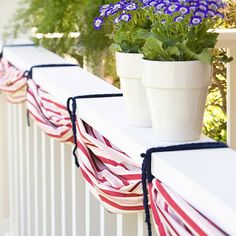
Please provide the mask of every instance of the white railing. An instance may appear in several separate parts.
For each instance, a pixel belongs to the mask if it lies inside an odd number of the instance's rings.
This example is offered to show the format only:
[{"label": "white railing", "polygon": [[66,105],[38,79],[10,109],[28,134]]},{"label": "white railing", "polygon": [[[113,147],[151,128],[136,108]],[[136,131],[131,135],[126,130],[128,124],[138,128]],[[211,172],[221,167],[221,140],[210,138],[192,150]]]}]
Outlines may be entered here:
[{"label": "white railing", "polygon": [[[10,222],[11,236],[88,236],[98,235],[105,236],[115,235],[119,236],[132,235],[142,236],[145,235],[144,218],[143,213],[136,214],[118,215],[112,214],[106,211],[93,196],[81,176],[79,169],[75,166],[72,154],[72,146],[59,143],[48,137],[36,126],[38,125],[31,120],[31,126],[27,128],[25,104],[15,105],[7,103],[3,95],[1,105],[4,104],[6,110],[1,112],[1,118],[4,118],[3,134],[7,134],[7,141],[8,147],[4,145],[2,150],[8,151],[3,156],[4,169],[7,165],[5,160],[9,160],[10,200]],[[65,63],[65,60],[50,52],[41,48],[25,48],[23,58],[22,53],[18,53],[13,49],[5,49],[4,56],[20,69],[25,70],[35,64]],[[51,88],[55,87],[55,95],[61,93],[60,89],[64,90],[66,88],[54,86],[49,80],[46,87]],[[74,95],[77,95],[77,89],[82,86],[73,84],[77,79],[72,74],[71,87],[75,88]],[[84,76],[89,76],[94,79],[94,76],[84,72],[79,77],[85,80]],[[107,84],[104,91],[109,89],[113,86]],[[68,83],[67,77],[64,73],[63,80]],[[83,87],[91,87],[91,82]],[[37,78],[37,71],[33,72]],[[97,84],[101,88],[102,85]],[[68,90],[67,93],[72,92]]]},{"label": "white railing", "polygon": [[31,127],[26,127],[25,112],[25,106],[8,104],[6,116],[8,120],[8,154],[10,177],[10,215],[11,235],[18,236],[60,236],[76,236],[80,235],[89,236],[97,235],[106,236],[115,235],[120,236],[131,235],[144,236],[143,213],[136,214],[118,215],[108,213],[90,193],[88,188],[81,176],[80,172],[75,165],[71,154],[72,150],[71,146],[59,143],[49,138],[31,121]]},{"label": "white railing", "polygon": [[[135,214],[117,215],[108,213],[91,194],[74,163],[71,146],[59,143],[49,138],[31,120],[31,127],[26,127],[25,105],[14,105],[6,103],[3,95],[1,95],[0,117],[1,121],[0,147],[0,225],[3,219],[10,218],[10,236],[17,236],[114,236],[141,236],[146,235],[146,228],[143,213]],[[236,231],[234,222],[236,211],[234,201],[236,193],[232,188],[231,193],[232,199],[227,198],[229,192],[227,191],[223,194],[215,188],[214,181],[222,182],[227,186],[226,181],[231,186],[236,178],[232,166],[236,165],[235,153],[230,150],[219,151],[215,150],[206,150],[200,158],[197,151],[191,151],[191,155],[186,155],[182,152],[169,154],[154,155],[152,169],[153,174],[183,196],[188,201],[232,235],[236,235]],[[156,141],[150,129],[143,129],[131,127],[127,124],[122,98],[114,98],[106,102],[85,100],[79,103],[80,117],[100,132],[138,162],[141,162],[140,154],[148,148],[162,144]],[[117,92],[117,89],[88,73],[77,68],[46,68],[34,70],[34,80],[51,94],[60,102],[64,104],[69,96],[96,93]],[[41,48],[5,48],[4,55],[12,64],[22,70],[26,70],[36,64],[64,63],[65,60]],[[228,122],[229,144],[236,148],[236,92],[235,70],[236,66],[236,59],[231,65],[228,75]],[[232,55],[236,58],[235,40],[236,32],[221,32],[219,46],[230,48]],[[207,176],[203,174],[205,162],[212,164]],[[7,171],[9,165],[9,179],[3,171]],[[201,177],[198,176],[198,171],[202,171]],[[113,106],[117,109],[111,112]],[[8,186],[11,194],[8,196]],[[8,210],[8,199],[10,204]]]}]

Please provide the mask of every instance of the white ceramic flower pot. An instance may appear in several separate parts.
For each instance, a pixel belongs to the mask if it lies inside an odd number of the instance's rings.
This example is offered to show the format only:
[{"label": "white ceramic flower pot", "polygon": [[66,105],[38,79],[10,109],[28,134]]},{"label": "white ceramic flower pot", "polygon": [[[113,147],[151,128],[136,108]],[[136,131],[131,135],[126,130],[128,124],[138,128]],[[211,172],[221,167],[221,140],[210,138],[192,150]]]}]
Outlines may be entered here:
[{"label": "white ceramic flower pot", "polygon": [[143,55],[136,53],[124,53],[116,52],[116,67],[118,76],[120,77],[121,87],[124,97],[127,114],[130,125],[141,127],[151,127],[151,121],[148,108],[146,93],[145,88],[142,83],[141,74],[141,66],[142,68],[141,62]]},{"label": "white ceramic flower pot", "polygon": [[147,94],[152,123],[155,132],[158,139],[165,141],[189,141],[199,139],[202,131],[203,118],[207,94],[211,79],[211,68],[210,66],[199,61],[173,62],[167,62],[153,61],[142,59],[143,72],[142,73],[143,84],[145,85]]}]

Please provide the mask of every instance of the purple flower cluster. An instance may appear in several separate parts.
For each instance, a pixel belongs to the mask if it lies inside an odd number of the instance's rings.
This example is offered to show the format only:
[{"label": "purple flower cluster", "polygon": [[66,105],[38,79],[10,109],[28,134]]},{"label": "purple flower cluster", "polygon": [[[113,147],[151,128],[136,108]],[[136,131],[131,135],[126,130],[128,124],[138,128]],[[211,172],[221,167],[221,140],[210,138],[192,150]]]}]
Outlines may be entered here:
[{"label": "purple flower cluster", "polygon": [[114,23],[116,24],[122,21],[127,22],[131,20],[132,15],[130,14],[132,10],[133,11],[137,10],[140,6],[139,1],[129,0],[120,0],[120,1],[114,4],[108,4],[104,5],[99,8],[100,16],[95,18],[94,21],[94,25],[95,29],[100,29],[104,21],[104,18],[113,17],[114,19]]},{"label": "purple flower cluster", "polygon": [[201,23],[205,18],[224,17],[219,11],[225,5],[222,0],[121,0],[114,4],[108,4],[101,6],[99,10],[100,16],[94,19],[94,25],[95,29],[100,29],[103,23],[105,18],[112,17],[114,18],[114,23],[116,24],[123,21],[128,23],[132,17],[132,11],[136,11],[138,9],[153,9],[156,14],[175,15],[174,21],[179,22],[183,21],[186,15],[191,15],[190,25],[197,25]]},{"label": "purple flower cluster", "polygon": [[174,21],[179,22],[183,21],[186,15],[191,15],[190,24],[191,25],[197,25],[201,23],[204,19],[209,18],[219,17],[222,18],[223,16],[220,12],[219,10],[225,6],[225,5],[222,0],[155,0],[150,0],[147,4],[148,8],[150,6],[150,2],[154,2],[155,1],[154,7],[154,11],[158,14],[176,15],[175,16]]}]

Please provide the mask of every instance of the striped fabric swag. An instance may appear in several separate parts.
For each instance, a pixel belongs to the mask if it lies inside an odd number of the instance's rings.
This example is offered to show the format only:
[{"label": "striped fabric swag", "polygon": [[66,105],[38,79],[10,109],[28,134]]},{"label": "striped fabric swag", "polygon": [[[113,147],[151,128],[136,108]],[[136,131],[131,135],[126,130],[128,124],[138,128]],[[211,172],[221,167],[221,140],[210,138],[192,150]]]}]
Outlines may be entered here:
[{"label": "striped fabric swag", "polygon": [[65,107],[55,101],[52,96],[43,90],[30,78],[27,82],[28,87],[27,100],[27,108],[32,117],[38,124],[43,131],[49,136],[61,142],[73,142],[73,136],[72,127],[68,112]]},{"label": "striped fabric swag", "polygon": [[[143,210],[143,197],[141,181],[141,168],[138,164],[125,154],[119,150],[104,137],[98,133],[95,129],[86,124],[82,120],[77,119],[77,134],[78,155],[81,171],[84,178],[89,184],[91,192],[93,193],[96,198],[100,200],[108,211],[116,213],[122,213]],[[31,78],[28,82],[27,108],[32,117],[46,134],[62,142],[72,141],[72,129],[69,115],[65,107],[55,101],[55,99],[46,92],[41,89]]]},{"label": "striped fabric swag", "polygon": [[0,90],[6,93],[7,99],[9,102],[14,103],[21,103],[25,101],[26,99],[26,89],[27,91],[26,83],[27,79],[24,75],[24,72],[19,70],[9,63],[6,59],[2,58],[0,61]]},{"label": "striped fabric swag", "polygon": [[77,126],[78,136],[77,140],[78,150],[78,157],[81,171],[85,179],[89,184],[91,191],[94,195],[104,206],[109,211],[115,213],[127,213],[139,211],[144,209],[143,204],[143,196],[141,180],[141,167],[135,161],[119,150],[104,137],[88,125],[83,123],[80,119],[77,119]]},{"label": "striped fabric swag", "polygon": [[157,179],[153,179],[152,183],[149,186],[149,191],[151,206],[152,211],[156,229],[159,236],[206,236],[210,235],[219,236],[223,236],[227,235],[219,229],[211,222],[185,201],[181,197],[166,186]]}]

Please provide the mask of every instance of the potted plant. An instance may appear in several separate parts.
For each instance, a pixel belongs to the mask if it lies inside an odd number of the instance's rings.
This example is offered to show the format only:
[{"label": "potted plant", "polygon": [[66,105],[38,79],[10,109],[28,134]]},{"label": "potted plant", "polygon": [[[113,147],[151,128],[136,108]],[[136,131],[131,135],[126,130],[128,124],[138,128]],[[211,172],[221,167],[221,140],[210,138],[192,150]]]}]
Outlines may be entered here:
[{"label": "potted plant", "polygon": [[152,8],[147,10],[149,19],[152,23],[151,33],[142,48],[144,53],[142,78],[146,89],[153,127],[159,140],[172,141],[187,141],[199,139],[201,135],[206,98],[211,79],[212,50],[215,46],[218,34],[213,32],[209,32],[213,27],[218,19],[223,17],[220,11],[225,5],[221,0],[156,0]]},{"label": "potted plant", "polygon": [[147,12],[144,10],[145,6],[145,1],[133,0],[121,0],[113,4],[107,4],[99,8],[100,16],[94,19],[94,25],[95,29],[100,29],[104,23],[107,24],[114,24],[113,31],[109,36],[114,42],[110,47],[111,50],[116,52],[116,63],[117,73],[120,78],[121,88],[123,92],[128,118],[130,124],[135,126],[144,127],[151,127],[151,122],[147,102],[145,89],[141,80],[141,60],[143,56],[140,51],[145,42],[145,40],[142,35],[142,31],[146,33],[150,28],[150,22],[147,16]]}]

